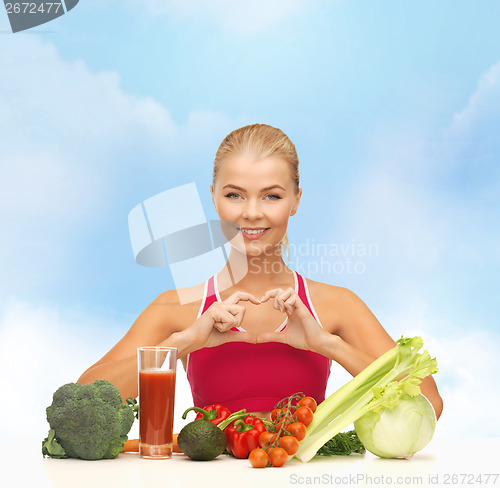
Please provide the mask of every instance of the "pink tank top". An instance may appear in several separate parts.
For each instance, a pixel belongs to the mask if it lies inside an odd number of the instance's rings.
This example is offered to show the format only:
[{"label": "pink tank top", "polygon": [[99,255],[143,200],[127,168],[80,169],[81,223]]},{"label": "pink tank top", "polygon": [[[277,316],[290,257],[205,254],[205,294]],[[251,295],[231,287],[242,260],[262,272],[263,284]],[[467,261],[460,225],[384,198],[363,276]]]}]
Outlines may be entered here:
[{"label": "pink tank top", "polygon": [[[330,372],[330,360],[324,356],[314,352],[297,349],[285,344],[275,342],[256,344],[241,342],[231,342],[216,347],[199,349],[188,356],[187,377],[191,387],[194,405],[202,408],[207,405],[217,403],[224,405],[233,412],[245,408],[249,411],[271,411],[278,401],[297,392],[302,392],[314,398],[318,404],[325,399],[325,392]],[[210,305],[216,301],[221,301],[217,288],[216,276],[210,278],[205,285],[205,291],[198,317],[208,309]],[[310,300],[306,282],[299,274],[294,272],[296,292],[318,322],[319,320]],[[280,365],[280,370],[287,373],[273,376],[271,365]],[[282,331],[286,326],[286,319],[277,330]]]}]

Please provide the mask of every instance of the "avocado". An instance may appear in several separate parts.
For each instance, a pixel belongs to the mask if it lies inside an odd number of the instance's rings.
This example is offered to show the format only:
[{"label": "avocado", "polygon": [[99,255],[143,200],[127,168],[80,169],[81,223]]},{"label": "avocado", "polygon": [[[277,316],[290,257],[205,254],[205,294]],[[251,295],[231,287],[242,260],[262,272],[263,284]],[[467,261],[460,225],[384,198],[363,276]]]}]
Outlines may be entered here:
[{"label": "avocado", "polygon": [[190,422],[182,428],[178,436],[178,444],[183,453],[194,460],[212,460],[223,452],[226,447],[226,436],[222,430],[208,420],[201,419]]}]

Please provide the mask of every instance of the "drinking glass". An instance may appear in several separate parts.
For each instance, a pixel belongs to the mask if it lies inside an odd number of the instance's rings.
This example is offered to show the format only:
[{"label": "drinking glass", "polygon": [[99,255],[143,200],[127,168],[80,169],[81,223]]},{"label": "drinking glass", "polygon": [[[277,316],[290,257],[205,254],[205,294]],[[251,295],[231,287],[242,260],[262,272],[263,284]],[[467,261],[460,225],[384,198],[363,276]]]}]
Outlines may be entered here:
[{"label": "drinking glass", "polygon": [[177,348],[155,346],[138,347],[139,407],[139,455],[144,458],[155,459],[167,459],[172,457],[172,444],[177,352]]}]

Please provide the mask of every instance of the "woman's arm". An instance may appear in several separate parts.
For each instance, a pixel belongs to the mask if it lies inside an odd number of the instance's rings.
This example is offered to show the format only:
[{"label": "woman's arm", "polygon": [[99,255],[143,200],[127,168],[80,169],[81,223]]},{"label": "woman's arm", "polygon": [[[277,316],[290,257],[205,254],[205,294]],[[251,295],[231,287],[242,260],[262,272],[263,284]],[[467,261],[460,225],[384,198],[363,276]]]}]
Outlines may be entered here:
[{"label": "woman's arm", "polygon": [[196,316],[199,306],[199,302],[182,306],[179,304],[175,290],[171,290],[160,295],[148,305],[138,317],[124,337],[104,356],[81,375],[77,382],[85,383],[91,383],[98,379],[105,379],[111,382],[120,390],[123,398],[136,397],[138,388],[137,377],[137,347],[147,345],[156,345],[178,348],[178,355],[181,359],[190,352],[190,345],[194,343],[190,333],[186,332],[182,333],[186,326],[196,320]]},{"label": "woman's arm", "polygon": [[[346,289],[312,282],[310,286],[312,296],[318,297],[316,309],[322,323],[332,335],[330,340],[325,342],[323,354],[340,364],[353,376],[357,374],[374,360],[396,345],[396,344],[363,301],[352,292]],[[442,414],[443,402],[432,376],[427,376],[421,383],[422,394],[428,398],[435,410],[437,419]]]},{"label": "woman's arm", "polygon": [[[332,359],[346,369],[351,375],[355,376],[371,363],[376,357],[371,356],[347,342],[339,336],[335,335],[331,335],[324,343],[320,353]],[[434,408],[438,420],[443,410],[443,401],[439,393],[435,382],[432,376],[428,376],[422,380],[420,386],[422,394],[430,401]]]},{"label": "woman's arm", "polygon": [[[307,280],[316,310],[323,327],[319,325],[293,289],[270,289],[263,297],[262,302],[273,299],[275,309],[287,311],[288,321],[285,331],[258,334],[257,342],[283,342],[297,348],[316,352],[337,362],[353,376],[357,375],[377,358],[396,345],[369,309],[355,294],[346,289]],[[442,411],[442,400],[432,377],[426,377],[422,383],[422,392],[432,404],[438,419]]]},{"label": "woman's arm", "polygon": [[245,308],[237,303],[242,300],[258,303],[257,299],[250,294],[242,292],[235,293],[223,302],[215,302],[197,319],[200,302],[186,305],[180,305],[175,290],[171,290],[158,296],[139,316],[125,336],[104,356],[80,376],[78,383],[91,383],[98,379],[107,379],[119,389],[123,399],[138,396],[137,347],[151,345],[174,347],[178,348],[178,358],[183,359],[190,353],[203,347],[212,347],[231,341],[245,341],[254,342],[254,337],[247,333],[230,331],[231,327],[238,327],[243,319]]}]

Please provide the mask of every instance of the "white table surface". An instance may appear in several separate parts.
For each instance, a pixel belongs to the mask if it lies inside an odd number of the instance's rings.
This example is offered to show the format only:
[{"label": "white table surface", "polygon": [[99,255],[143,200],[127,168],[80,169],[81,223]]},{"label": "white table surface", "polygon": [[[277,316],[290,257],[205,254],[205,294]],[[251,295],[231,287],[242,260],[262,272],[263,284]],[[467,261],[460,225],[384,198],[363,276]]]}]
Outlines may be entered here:
[{"label": "white table surface", "polygon": [[317,458],[306,464],[293,459],[281,468],[253,469],[247,460],[239,460],[223,454],[212,461],[196,462],[179,453],[169,460],[143,460],[136,454],[120,454],[117,459],[99,461],[59,460],[41,457],[41,439],[2,439],[2,465],[0,477],[2,486],[19,486],[88,488],[141,487],[190,487],[244,487],[261,488],[337,486],[409,487],[436,486],[500,486],[500,438],[462,438],[452,439],[434,438],[428,446],[409,460],[393,460],[381,459],[371,454]]}]

